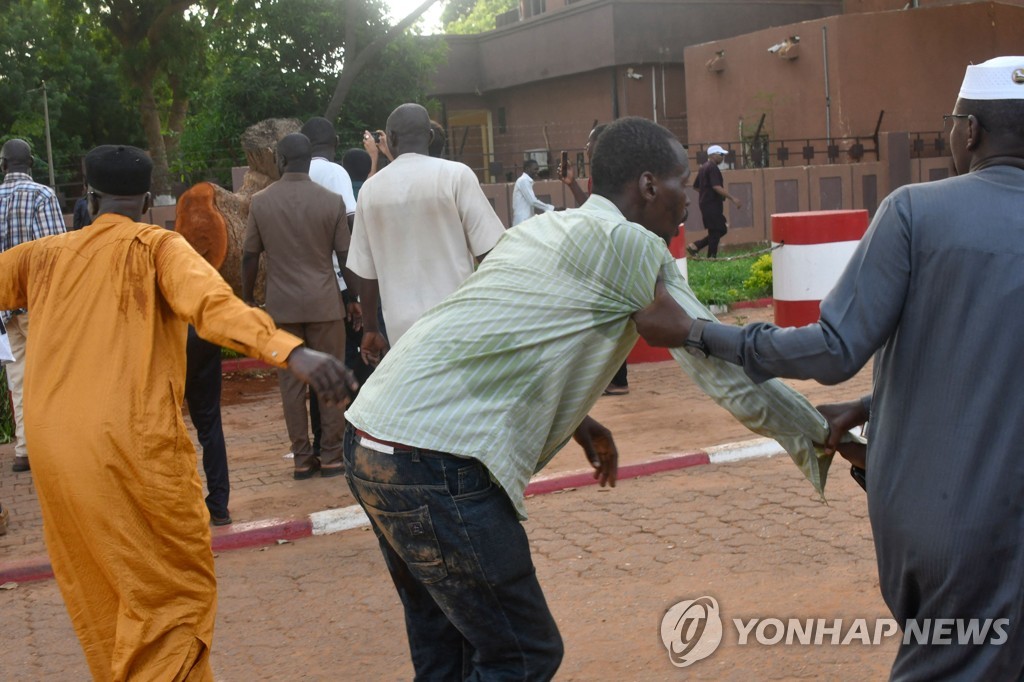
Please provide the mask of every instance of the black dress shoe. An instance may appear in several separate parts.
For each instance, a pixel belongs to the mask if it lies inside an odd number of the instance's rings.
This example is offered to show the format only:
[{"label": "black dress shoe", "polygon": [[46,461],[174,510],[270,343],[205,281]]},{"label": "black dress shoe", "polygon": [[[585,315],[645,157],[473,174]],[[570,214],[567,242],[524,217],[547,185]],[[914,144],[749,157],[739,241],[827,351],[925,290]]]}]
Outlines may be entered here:
[{"label": "black dress shoe", "polygon": [[224,526],[232,524],[232,520],[230,516],[226,514],[225,516],[217,516],[211,515],[211,524],[214,526]]},{"label": "black dress shoe", "polygon": [[319,460],[314,460],[309,467],[302,469],[297,468],[294,470],[293,477],[296,480],[305,480],[310,478],[320,471],[321,466]]},{"label": "black dress shoe", "polygon": [[16,456],[14,459],[14,462],[12,466],[12,471],[17,472],[24,472],[30,470],[30,465],[29,461],[27,457],[20,457]]},{"label": "black dress shoe", "polygon": [[345,467],[344,464],[333,466],[321,466],[321,477],[328,478],[344,475],[345,471]]}]

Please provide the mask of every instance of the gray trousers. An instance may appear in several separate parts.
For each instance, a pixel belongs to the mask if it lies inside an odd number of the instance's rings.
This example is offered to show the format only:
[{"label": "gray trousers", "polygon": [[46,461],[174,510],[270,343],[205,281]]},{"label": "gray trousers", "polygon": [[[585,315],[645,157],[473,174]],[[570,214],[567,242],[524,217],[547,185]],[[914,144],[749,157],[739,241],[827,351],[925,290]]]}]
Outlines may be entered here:
[{"label": "gray trousers", "polygon": [[[291,444],[296,469],[305,469],[313,464],[314,456],[310,436],[307,402],[307,386],[287,370],[278,370],[278,376],[286,426]],[[277,327],[302,339],[306,347],[332,355],[343,360],[345,351],[345,331],[343,319],[326,322],[304,323],[280,323]],[[340,466],[343,460],[342,445],[344,422],[343,409],[337,406],[327,405],[321,402],[320,407],[322,429],[320,462],[324,467]]]}]

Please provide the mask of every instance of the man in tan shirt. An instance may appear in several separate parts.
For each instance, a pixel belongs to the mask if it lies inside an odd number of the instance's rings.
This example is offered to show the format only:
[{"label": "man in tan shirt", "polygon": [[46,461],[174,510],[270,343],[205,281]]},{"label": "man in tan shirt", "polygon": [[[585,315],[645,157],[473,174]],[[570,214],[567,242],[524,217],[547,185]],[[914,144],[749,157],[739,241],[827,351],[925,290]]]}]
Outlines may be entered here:
[{"label": "man in tan shirt", "polygon": [[[265,251],[267,258],[266,310],[278,326],[300,338],[310,348],[343,358],[345,349],[344,308],[332,262],[332,253],[337,255],[339,263],[345,263],[350,237],[346,218],[347,208],[342,197],[314,183],[308,175],[312,154],[310,141],[304,135],[297,133],[282,138],[277,147],[278,164],[282,171],[281,180],[253,196],[243,246],[243,298],[251,304],[255,303],[253,294],[260,255]],[[285,372],[279,372],[279,381],[286,424],[294,456],[294,478],[302,480],[320,472],[324,478],[343,474],[342,453],[343,413],[335,408],[322,411],[322,444],[319,458],[314,454],[310,440],[305,385]]]}]

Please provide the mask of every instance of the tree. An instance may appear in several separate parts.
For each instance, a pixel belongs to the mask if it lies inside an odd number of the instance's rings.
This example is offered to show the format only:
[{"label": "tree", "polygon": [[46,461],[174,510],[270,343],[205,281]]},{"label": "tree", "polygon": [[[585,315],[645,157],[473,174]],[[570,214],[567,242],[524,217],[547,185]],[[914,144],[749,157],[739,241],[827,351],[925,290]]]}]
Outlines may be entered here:
[{"label": "tree", "polygon": [[[439,40],[418,45],[424,54],[418,58],[404,33],[435,0],[428,0],[392,27],[384,19],[383,0],[119,0],[46,0],[59,20],[91,27],[84,35],[118,67],[138,107],[139,119],[154,166],[153,185],[155,194],[170,194],[173,169],[196,167],[195,158],[182,158],[196,152],[196,146],[183,141],[190,114],[204,115],[211,105],[223,116],[217,120],[205,115],[202,138],[219,129],[222,140],[256,121],[251,114],[273,111],[274,116],[307,116],[321,111],[328,100],[327,117],[336,120],[346,99],[359,93],[362,107],[384,100],[369,90],[393,91],[393,84],[418,82],[417,94],[422,95],[425,66],[439,59]],[[373,72],[367,88],[360,76],[367,69],[400,62],[412,67],[412,78],[392,70],[392,83],[385,83]],[[219,105],[218,97],[225,97],[236,105],[237,113]],[[204,105],[198,108],[189,105],[197,97]],[[308,104],[315,93],[316,106]]]},{"label": "tree", "polygon": [[472,10],[476,3],[476,0],[448,0],[442,12],[441,17],[442,25],[446,27],[463,18]]},{"label": "tree", "polygon": [[346,23],[344,67],[340,75],[332,97],[323,116],[331,121],[337,117],[352,85],[369,63],[419,19],[437,0],[426,0],[396,24],[375,37],[364,46],[360,40],[364,34],[361,29],[365,26],[372,26],[372,22],[367,21],[366,9],[369,4],[356,0],[350,0],[348,7],[350,14],[349,19]]},{"label": "tree", "polygon": [[[41,84],[45,80],[57,189],[71,196],[78,196],[81,173],[80,159],[84,150],[113,140],[140,145],[143,139],[137,116],[125,97],[125,84],[116,67],[97,48],[91,37],[93,26],[87,16],[59,17],[50,15],[46,0],[17,0],[3,3],[0,17],[4,30],[0,35],[0,102],[0,131],[5,139],[16,137],[29,141],[38,157],[45,156],[45,128]],[[37,179],[43,181],[43,165],[37,165]]]},{"label": "tree", "polygon": [[[179,171],[193,179],[210,179],[225,185],[231,166],[245,162],[237,142],[244,128],[260,120],[273,117],[305,118],[322,114],[345,62],[346,40],[351,39],[349,2],[338,0],[240,0],[220,13],[210,41],[208,76],[193,99],[182,142]],[[387,115],[401,102],[426,100],[426,81],[444,57],[445,45],[442,38],[397,34],[373,59],[368,60],[360,76],[353,81],[339,115],[333,119],[344,147],[360,146],[363,129],[382,127]],[[381,2],[362,2],[367,11],[357,30],[357,43],[366,44],[389,29]]]},{"label": "tree", "polygon": [[197,82],[201,79],[207,42],[206,35],[208,22],[215,19],[218,8],[232,3],[221,0],[52,0],[59,13],[66,18],[83,14],[91,18],[100,29],[95,38],[117,61],[126,80],[137,90],[140,119],[154,165],[152,185],[155,195],[169,194],[171,189],[167,155],[175,153],[186,118],[189,98]]},{"label": "tree", "polygon": [[445,26],[446,33],[455,34],[475,34],[493,30],[495,26],[495,20],[498,15],[514,10],[519,6],[518,0],[476,0],[471,9],[457,17],[452,21],[446,21]]}]

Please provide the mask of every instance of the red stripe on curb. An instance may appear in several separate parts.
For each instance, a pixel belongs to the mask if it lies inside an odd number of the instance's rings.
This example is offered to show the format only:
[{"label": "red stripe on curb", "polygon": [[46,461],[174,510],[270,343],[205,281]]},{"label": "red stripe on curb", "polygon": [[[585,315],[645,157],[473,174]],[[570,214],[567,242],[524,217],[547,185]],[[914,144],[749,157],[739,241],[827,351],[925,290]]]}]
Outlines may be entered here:
[{"label": "red stripe on curb", "polygon": [[[274,519],[236,524],[212,529],[212,548],[213,552],[270,545],[279,540],[293,540],[312,536],[312,521],[309,515],[300,519]],[[697,452],[670,456],[620,467],[618,473],[618,481],[711,463],[707,452]],[[0,566],[0,584],[11,582],[21,583],[53,578],[52,568],[46,557],[37,557]],[[590,471],[582,471],[533,482],[526,489],[525,495],[538,495],[597,484]]]},{"label": "red stripe on curb", "polygon": [[[699,465],[708,464],[710,460],[708,454],[704,452],[697,452],[656,460],[627,465],[619,468],[617,480],[623,480]],[[574,488],[598,484],[590,471],[584,471],[547,479],[537,480],[528,485],[525,491],[524,495],[539,495]]]},{"label": "red stripe on curb", "polygon": [[768,307],[772,306],[774,299],[770,298],[763,298],[754,300],[734,302],[729,305],[730,310],[737,309],[744,309]]},{"label": "red stripe on curb", "polygon": [[48,579],[54,577],[48,558],[44,557],[36,557],[8,564],[0,568],[0,584],[11,582],[16,582],[20,583]]},{"label": "red stripe on curb", "polygon": [[222,373],[226,373],[255,370],[270,370],[275,368],[258,359],[250,358],[239,358],[235,359],[226,359],[222,360]]},{"label": "red stripe on curb", "polygon": [[253,547],[272,544],[279,539],[292,540],[312,536],[312,523],[308,515],[301,519],[273,519],[241,524],[237,524],[238,528],[230,527],[217,528],[213,531],[212,544],[213,551],[218,551]]},{"label": "red stripe on curb", "polygon": [[[293,540],[312,536],[312,522],[308,516],[303,519],[272,519],[213,529],[212,534],[212,548],[213,552],[270,545],[280,539]],[[54,577],[51,565],[46,557],[36,557],[0,566],[0,584],[11,582],[21,583],[48,579]]]}]

